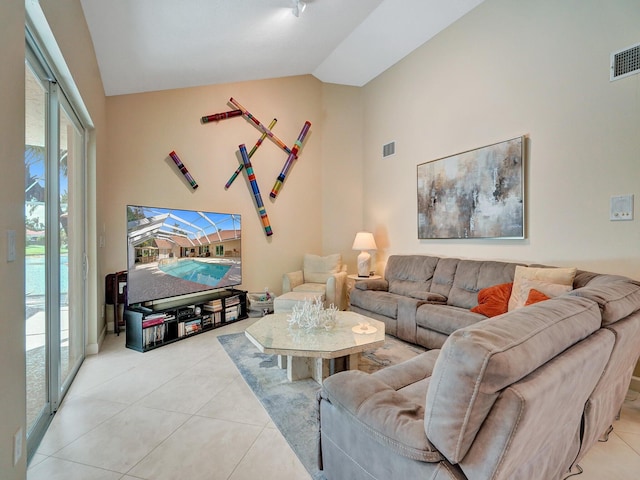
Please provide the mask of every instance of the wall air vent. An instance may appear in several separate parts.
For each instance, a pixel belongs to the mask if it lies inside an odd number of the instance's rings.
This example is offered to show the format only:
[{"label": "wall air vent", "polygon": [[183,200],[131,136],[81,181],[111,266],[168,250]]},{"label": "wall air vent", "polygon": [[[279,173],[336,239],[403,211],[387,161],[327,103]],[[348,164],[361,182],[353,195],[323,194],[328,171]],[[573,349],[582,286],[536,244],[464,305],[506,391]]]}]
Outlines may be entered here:
[{"label": "wall air vent", "polygon": [[640,73],[640,43],[611,54],[610,79],[611,81],[620,79],[632,75]]},{"label": "wall air vent", "polygon": [[391,156],[395,154],[395,142],[391,142],[384,145],[383,146],[383,158],[385,158]]}]

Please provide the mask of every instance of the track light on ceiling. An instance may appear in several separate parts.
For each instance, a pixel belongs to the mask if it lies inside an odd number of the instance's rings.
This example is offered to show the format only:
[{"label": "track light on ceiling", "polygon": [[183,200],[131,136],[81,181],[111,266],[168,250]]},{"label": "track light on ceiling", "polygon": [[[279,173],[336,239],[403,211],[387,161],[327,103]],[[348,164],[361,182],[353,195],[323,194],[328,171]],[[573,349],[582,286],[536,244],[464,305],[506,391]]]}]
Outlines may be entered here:
[{"label": "track light on ceiling", "polygon": [[298,0],[294,0],[294,4],[292,10],[293,15],[297,17],[298,17],[303,13],[307,6],[305,2]]}]

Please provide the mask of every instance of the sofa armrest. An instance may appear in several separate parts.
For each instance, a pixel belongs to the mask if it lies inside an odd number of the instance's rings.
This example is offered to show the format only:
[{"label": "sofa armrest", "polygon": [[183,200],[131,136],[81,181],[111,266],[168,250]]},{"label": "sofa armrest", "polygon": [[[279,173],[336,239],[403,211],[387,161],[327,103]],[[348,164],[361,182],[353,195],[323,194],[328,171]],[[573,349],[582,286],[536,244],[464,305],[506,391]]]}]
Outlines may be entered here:
[{"label": "sofa armrest", "polygon": [[346,310],[346,284],[347,274],[345,270],[331,275],[327,280],[326,285],[326,304],[328,305],[332,304],[340,310]]},{"label": "sofa armrest", "polygon": [[403,362],[383,368],[375,372],[371,375],[385,383],[395,390],[398,390],[408,385],[416,383],[431,376],[440,352],[438,349],[429,350]]},{"label": "sofa armrest", "polygon": [[438,462],[445,459],[426,438],[423,421],[424,406],[408,400],[404,395],[374,376],[357,370],[352,370],[333,375],[325,380],[320,395],[320,400],[329,402],[342,412],[354,424],[345,426],[351,428],[355,427],[382,445],[405,457],[424,462]]},{"label": "sofa armrest", "polygon": [[371,280],[373,279],[366,279],[362,280],[358,279],[355,284],[355,288],[362,290],[387,291],[388,291],[389,285],[387,280],[381,279]]},{"label": "sofa armrest", "polygon": [[412,343],[417,344],[417,329],[416,314],[417,310],[421,305],[429,302],[410,297],[399,296],[397,303],[397,327],[396,334],[398,338]]},{"label": "sofa armrest", "polygon": [[303,270],[293,272],[285,273],[283,276],[282,289],[282,293],[290,292],[296,287],[304,283]]}]

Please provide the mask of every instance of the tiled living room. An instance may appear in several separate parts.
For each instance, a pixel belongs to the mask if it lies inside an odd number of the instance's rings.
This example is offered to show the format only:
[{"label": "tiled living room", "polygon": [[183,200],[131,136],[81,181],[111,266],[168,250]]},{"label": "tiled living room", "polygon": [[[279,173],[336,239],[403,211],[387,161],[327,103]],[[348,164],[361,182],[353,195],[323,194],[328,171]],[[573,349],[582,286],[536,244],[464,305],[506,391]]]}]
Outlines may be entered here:
[{"label": "tiled living room", "polygon": [[[312,478],[221,347],[215,336],[241,331],[257,319],[250,319],[142,354],[124,348],[124,336],[109,335],[100,354],[88,357],[62,407],[54,419],[30,467],[28,480],[117,480],[190,478],[239,480],[244,479],[300,480]],[[590,480],[614,479],[633,480],[640,468],[640,396],[631,392],[607,442],[597,444],[580,463],[585,472],[575,478]]]},{"label": "tiled living room", "polygon": [[[640,10],[635,0],[514,2],[499,0],[429,3],[439,15],[425,15],[427,2],[413,1],[401,9],[394,0],[354,1],[347,7],[337,0],[308,1],[303,11],[299,2],[276,0],[236,3],[233,15],[215,11],[228,6],[198,5],[198,13],[168,13],[174,2],[158,2],[146,9],[125,0],[107,16],[97,0],[13,0],[0,5],[3,105],[0,117],[3,168],[0,250],[8,254],[1,273],[3,317],[0,321],[0,377],[4,380],[0,403],[0,471],[6,480],[50,478],[108,479],[159,478],[306,478],[310,475],[267,408],[260,403],[218,338],[242,332],[257,320],[252,317],[149,352],[140,353],[125,346],[125,334],[115,335],[105,300],[104,277],[127,268],[127,205],[239,214],[242,225],[242,290],[283,293],[283,273],[300,270],[304,255],[341,253],[350,276],[356,274],[358,250],[351,248],[357,231],[372,231],[377,245],[370,270],[382,276],[391,255],[412,254],[565,267],[640,280],[640,228],[632,207],[640,170],[640,74],[610,79],[611,54],[640,42]],[[63,63],[60,82],[86,129],[86,231],[87,276],[85,286],[84,361],[37,451],[26,441],[25,382],[25,308],[14,299],[25,297],[24,247],[34,233],[25,233],[25,127],[25,22],[51,51],[49,60]],[[416,193],[419,166],[513,138],[523,138],[522,235],[511,238],[424,238],[419,231],[420,213]],[[597,442],[580,463],[585,472],[575,478],[635,478],[640,470],[640,399],[631,389],[607,442]],[[266,138],[251,158],[254,183],[244,172],[229,186],[224,185],[243,159],[238,146],[252,147],[264,132],[245,114],[203,123],[202,116],[234,110],[233,97],[289,145],[301,146],[276,196],[268,195],[289,157],[273,138]],[[181,38],[203,30],[219,33],[206,41],[200,33],[190,44],[198,59],[195,67],[185,66],[187,54],[176,47]],[[407,51],[397,54],[394,39],[419,30],[421,35]],[[618,199],[631,200],[631,218],[613,218]],[[362,78],[364,67],[384,57],[384,67]],[[198,188],[185,176],[169,153],[177,152]],[[232,53],[236,43],[251,40],[246,56]],[[298,39],[286,45],[270,42],[288,34]],[[225,39],[215,22],[235,31]],[[274,62],[270,54],[283,53],[287,61]],[[261,52],[268,66],[249,55]],[[311,125],[304,139],[299,138],[307,120]],[[170,462],[166,450],[178,452]],[[259,182],[262,207],[255,189]],[[363,29],[376,26],[368,37]],[[354,55],[355,44],[365,49]],[[206,456],[209,463],[191,459]]]}]

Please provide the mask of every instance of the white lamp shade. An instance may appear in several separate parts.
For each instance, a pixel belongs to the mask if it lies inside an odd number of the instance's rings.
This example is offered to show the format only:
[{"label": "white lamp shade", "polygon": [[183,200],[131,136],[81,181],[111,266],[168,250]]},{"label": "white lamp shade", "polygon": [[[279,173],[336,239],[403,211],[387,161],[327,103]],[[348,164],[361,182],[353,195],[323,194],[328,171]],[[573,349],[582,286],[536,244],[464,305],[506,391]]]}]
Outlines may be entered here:
[{"label": "white lamp shade", "polygon": [[363,277],[368,277],[370,272],[370,262],[371,256],[368,252],[368,250],[376,250],[377,248],[372,232],[357,232],[352,248],[354,250],[360,250],[361,252],[357,258],[358,276]]},{"label": "white lamp shade", "polygon": [[378,250],[372,233],[368,232],[357,232],[352,248],[354,250]]}]

